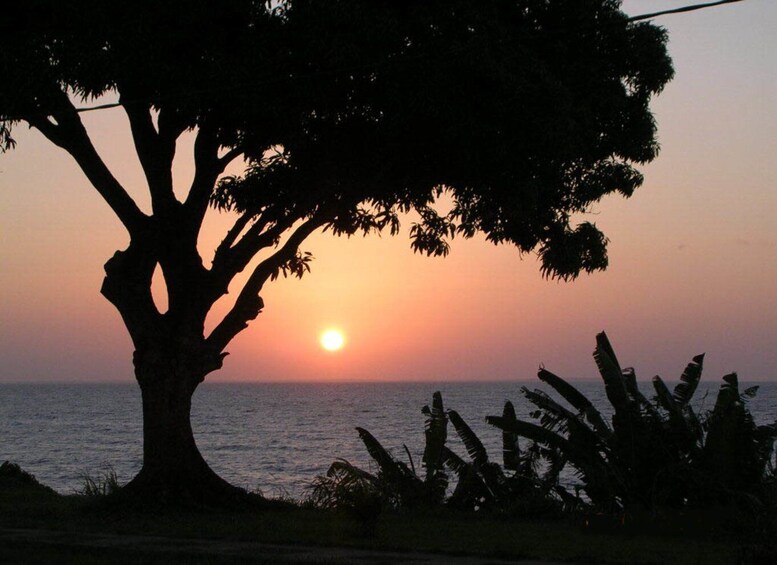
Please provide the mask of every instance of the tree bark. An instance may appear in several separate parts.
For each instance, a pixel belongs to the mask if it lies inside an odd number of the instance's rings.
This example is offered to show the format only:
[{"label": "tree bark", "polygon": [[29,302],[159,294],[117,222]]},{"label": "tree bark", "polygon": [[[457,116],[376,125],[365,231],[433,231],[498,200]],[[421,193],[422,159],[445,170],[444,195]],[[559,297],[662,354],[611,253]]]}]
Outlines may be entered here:
[{"label": "tree bark", "polygon": [[178,355],[160,354],[158,350],[154,356],[136,354],[136,375],[141,388],[143,411],[143,467],[137,476],[122,489],[122,494],[135,501],[169,505],[200,506],[228,506],[248,502],[251,498],[245,490],[231,485],[215,473],[205,461],[196,445],[190,421],[192,395],[203,377],[176,363]]}]

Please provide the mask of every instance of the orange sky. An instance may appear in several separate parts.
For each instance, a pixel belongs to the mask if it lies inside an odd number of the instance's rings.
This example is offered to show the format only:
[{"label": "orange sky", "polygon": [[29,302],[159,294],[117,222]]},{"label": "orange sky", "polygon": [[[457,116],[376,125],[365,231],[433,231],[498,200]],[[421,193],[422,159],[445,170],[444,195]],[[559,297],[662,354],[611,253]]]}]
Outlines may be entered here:
[{"label": "orange sky", "polygon": [[[399,237],[338,239],[326,234],[312,237],[303,248],[316,255],[311,276],[268,284],[263,295],[266,311],[233,342],[224,369],[210,380],[413,380],[533,379],[539,363],[564,376],[586,378],[596,376],[591,354],[596,332],[606,329],[624,365],[635,365],[639,378],[677,377],[693,354],[708,352],[706,378],[716,380],[726,371],[737,370],[744,380],[777,378],[777,229],[773,223],[777,213],[777,69],[772,58],[777,49],[777,3],[770,0],[751,1],[659,20],[669,29],[677,76],[654,104],[663,151],[656,162],[643,168],[647,182],[629,201],[615,196],[598,205],[591,218],[610,238],[610,269],[569,283],[542,280],[535,258],[477,240],[455,240],[449,258],[431,259],[411,253],[406,228]],[[99,294],[103,263],[127,242],[118,224],[71,160],[32,131],[17,127],[18,149],[0,156],[0,381],[131,381],[131,345],[117,313]],[[120,110],[105,110],[83,116],[114,173],[139,196],[143,178],[130,147],[126,123]],[[343,329],[349,342],[341,352],[327,354],[318,344],[319,333],[331,325]],[[202,243],[204,255],[221,238],[227,220],[214,211]],[[624,6],[632,15],[684,3],[657,0],[630,0]],[[179,147],[176,176],[183,186],[191,172],[188,139]]]}]

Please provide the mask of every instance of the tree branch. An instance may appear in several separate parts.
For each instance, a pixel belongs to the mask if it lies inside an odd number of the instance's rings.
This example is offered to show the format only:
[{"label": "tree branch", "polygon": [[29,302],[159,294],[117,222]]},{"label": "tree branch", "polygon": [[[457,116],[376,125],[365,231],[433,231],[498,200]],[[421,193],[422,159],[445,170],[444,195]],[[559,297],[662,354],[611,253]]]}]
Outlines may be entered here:
[{"label": "tree branch", "polygon": [[54,124],[46,116],[28,116],[24,118],[31,126],[36,128],[50,141],[68,152],[75,160],[93,186],[110,207],[131,235],[139,232],[145,227],[148,217],[144,214],[107,167],[97,152],[74,107],[64,92],[60,92],[58,103],[59,109],[51,114],[58,123]]},{"label": "tree branch", "polygon": [[195,174],[185,205],[193,223],[192,228],[198,231],[204,218],[217,179],[229,162],[218,158],[219,144],[215,130],[205,125],[201,125],[195,140],[194,148]]},{"label": "tree branch", "polygon": [[[172,163],[175,152],[175,138],[171,143],[169,138],[163,142],[153,123],[149,105],[133,102],[126,103],[122,102],[122,106],[129,120],[135,148],[145,175],[148,185],[154,213],[168,213],[174,209],[176,202],[173,190],[172,173]],[[131,89],[126,98],[133,99]],[[125,88],[122,98],[127,93]]]},{"label": "tree branch", "polygon": [[[271,221],[269,217],[260,217],[236,243],[231,243],[229,247],[224,246],[222,242],[214,257],[212,268],[212,272],[215,277],[221,278],[224,282],[223,286],[227,285],[236,274],[242,271],[255,255],[262,249],[274,245],[280,236],[301,218],[294,216],[277,220],[269,229],[264,230]],[[235,238],[240,233],[234,233]]]},{"label": "tree branch", "polygon": [[298,226],[280,249],[258,264],[241,291],[232,308],[209,336],[206,341],[207,346],[214,352],[221,352],[238,333],[247,327],[249,322],[257,317],[264,305],[259,293],[268,279],[283,265],[292,259],[297,252],[300,244],[317,229],[326,223],[326,219],[319,216],[314,216]]},{"label": "tree branch", "polygon": [[246,147],[239,145],[229,150],[218,160],[223,164],[223,168],[225,168],[236,158],[244,153]]},{"label": "tree branch", "polygon": [[213,264],[215,264],[222,261],[224,256],[232,246],[250,221],[253,216],[250,212],[246,212],[239,216],[217,248],[214,255]]}]

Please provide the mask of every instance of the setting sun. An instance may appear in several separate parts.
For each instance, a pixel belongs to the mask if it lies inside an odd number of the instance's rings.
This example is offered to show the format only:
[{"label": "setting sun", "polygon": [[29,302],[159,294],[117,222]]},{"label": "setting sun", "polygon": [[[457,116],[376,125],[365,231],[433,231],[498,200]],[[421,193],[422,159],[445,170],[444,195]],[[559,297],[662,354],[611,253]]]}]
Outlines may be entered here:
[{"label": "setting sun", "polygon": [[345,343],[345,339],[343,334],[341,331],[334,329],[328,329],[320,336],[320,344],[325,350],[333,352],[342,349]]}]

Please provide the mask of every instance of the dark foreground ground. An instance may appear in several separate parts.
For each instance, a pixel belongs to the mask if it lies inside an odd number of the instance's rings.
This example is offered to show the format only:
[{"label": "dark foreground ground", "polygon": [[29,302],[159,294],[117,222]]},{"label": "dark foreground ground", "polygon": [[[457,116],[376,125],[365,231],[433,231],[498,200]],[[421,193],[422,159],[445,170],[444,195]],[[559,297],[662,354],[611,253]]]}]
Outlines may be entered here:
[{"label": "dark foreground ground", "polygon": [[774,555],[753,537],[737,530],[737,524],[705,528],[702,517],[686,517],[697,525],[689,529],[681,523],[664,526],[660,532],[649,526],[604,524],[585,527],[577,520],[532,521],[440,512],[380,516],[373,530],[346,515],[280,504],[270,509],[234,512],[214,511],[128,511],[106,503],[101,497],[61,496],[39,485],[0,483],[0,563],[41,564],[45,563],[82,564],[222,564],[227,563],[382,564],[387,563],[476,565],[518,562],[526,564],[573,563],[648,564],[704,564],[775,563]]},{"label": "dark foreground ground", "polygon": [[[488,565],[511,564],[516,561],[478,556],[456,556],[448,554],[404,551],[382,551],[367,549],[265,543],[233,540],[175,538],[154,536],[83,533],[74,538],[70,533],[50,530],[0,529],[0,547],[3,551],[2,563],[72,563],[167,564],[171,563],[216,564],[260,563],[265,564],[315,564],[384,565],[399,563],[410,565]],[[562,565],[562,562],[523,560],[522,565]]]}]

